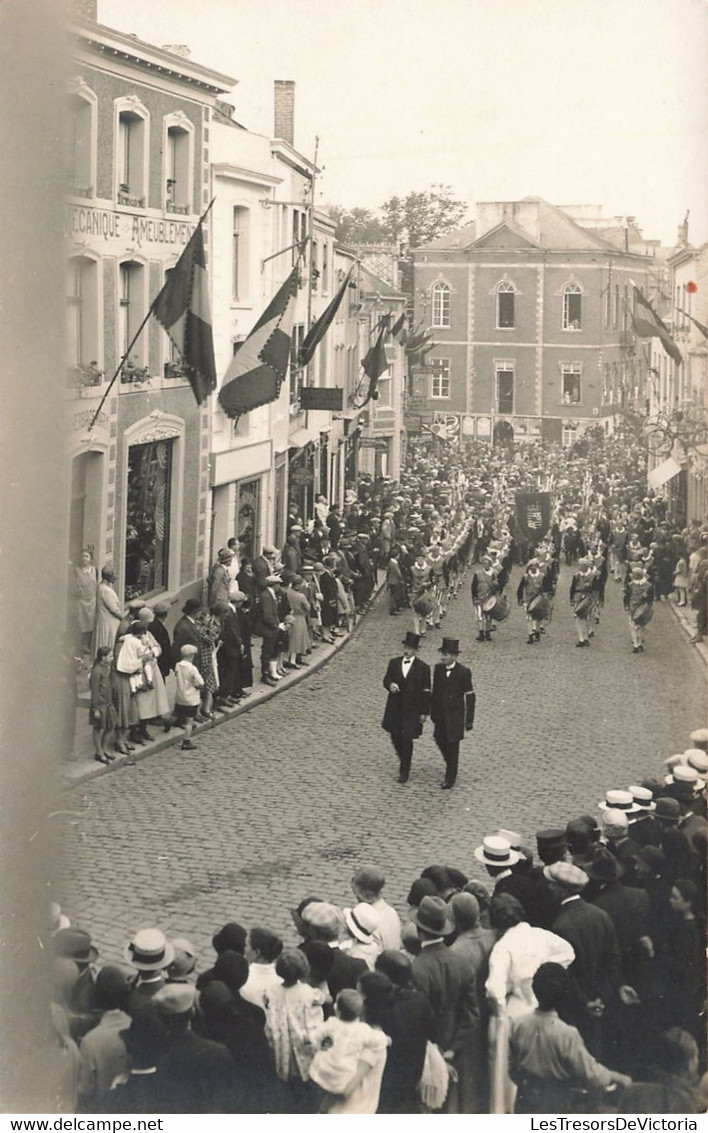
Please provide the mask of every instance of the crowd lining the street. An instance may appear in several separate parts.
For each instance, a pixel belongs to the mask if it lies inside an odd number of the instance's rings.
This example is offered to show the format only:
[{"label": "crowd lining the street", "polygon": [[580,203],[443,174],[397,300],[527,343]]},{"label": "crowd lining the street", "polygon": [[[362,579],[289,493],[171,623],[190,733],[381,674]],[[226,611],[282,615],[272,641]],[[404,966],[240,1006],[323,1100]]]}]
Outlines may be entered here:
[{"label": "crowd lining the street", "polygon": [[[612,785],[588,813],[536,834],[536,856],[511,829],[486,835],[473,854],[490,879],[485,886],[458,868],[432,865],[411,882],[403,917],[382,897],[382,870],[365,866],[352,877],[353,905],[339,909],[324,895],[307,895],[292,912],[300,943],[288,948],[274,928],[230,922],[215,933],[213,967],[184,939],[167,940],[157,928],[139,930],[126,945],[123,965],[99,965],[89,936],[54,909],[55,1024],[73,1106],[88,1112],[693,1113],[707,1109],[705,976],[708,729],[691,733],[691,746],[658,769],[638,768],[636,785]],[[527,644],[537,647],[551,628],[562,560],[573,569],[570,593],[579,647],[587,647],[599,628],[607,581],[622,585],[632,653],[642,653],[653,602],[691,603],[698,614],[695,640],[707,634],[708,532],[696,522],[680,528],[668,519],[665,499],[647,493],[641,454],[624,441],[581,441],[569,454],[532,445],[518,450],[413,448],[400,483],[363,477],[341,511],[319,498],[311,522],[291,511],[284,548],[266,547],[250,562],[234,540],[220,552],[207,581],[205,600],[189,599],[171,639],[164,626],[168,606],[119,605],[108,566],[97,585],[97,615],[82,622],[97,656],[91,676],[91,715],[97,760],[111,760],[110,734],[119,754],[146,740],[148,724],[184,728],[183,748],[193,750],[192,726],[221,706],[233,706],[253,688],[252,636],[261,637],[260,680],[274,686],[288,668],[305,666],[313,649],[352,628],[371,603],[379,571],[385,571],[389,614],[410,616],[418,639],[440,627],[470,565],[479,644],[493,642],[515,600],[524,609]],[[529,540],[516,521],[514,498],[518,491],[548,491],[554,501],[550,524],[537,541]],[[165,694],[165,681],[174,670],[177,694],[173,711]],[[508,580],[514,564],[522,567],[521,581],[510,597]],[[395,879],[399,909],[408,885]]]}]

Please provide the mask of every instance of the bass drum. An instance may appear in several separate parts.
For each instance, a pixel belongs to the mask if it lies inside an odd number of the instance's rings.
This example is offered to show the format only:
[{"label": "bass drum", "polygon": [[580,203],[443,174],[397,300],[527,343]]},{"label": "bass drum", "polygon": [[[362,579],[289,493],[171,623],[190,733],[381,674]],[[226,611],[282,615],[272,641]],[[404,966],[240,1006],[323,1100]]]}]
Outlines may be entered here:
[{"label": "bass drum", "polygon": [[630,609],[630,616],[632,621],[641,626],[645,625],[650,621],[653,616],[653,603],[649,602],[643,602]]},{"label": "bass drum", "polygon": [[582,618],[586,618],[592,609],[593,603],[592,595],[586,595],[575,601],[573,608],[574,616]]},{"label": "bass drum", "polygon": [[412,607],[415,612],[420,615],[426,617],[433,611],[435,604],[435,599],[431,592],[427,591],[423,591],[412,600]]},{"label": "bass drum", "polygon": [[495,594],[489,594],[480,603],[482,611],[485,613],[491,613],[496,605],[499,596]]},{"label": "bass drum", "polygon": [[547,597],[543,594],[539,593],[530,600],[527,606],[527,612],[532,619],[539,621],[545,620],[548,616],[550,611],[550,606]]},{"label": "bass drum", "polygon": [[496,599],[493,607],[488,611],[492,619],[498,622],[503,622],[508,618],[510,609],[508,600],[505,596],[499,595]]}]

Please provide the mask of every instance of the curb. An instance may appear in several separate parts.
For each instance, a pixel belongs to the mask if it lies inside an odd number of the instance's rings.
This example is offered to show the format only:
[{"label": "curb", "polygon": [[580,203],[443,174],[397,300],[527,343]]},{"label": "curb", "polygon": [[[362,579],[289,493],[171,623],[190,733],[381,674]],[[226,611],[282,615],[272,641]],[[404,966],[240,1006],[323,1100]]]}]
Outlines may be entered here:
[{"label": "curb", "polygon": [[687,615],[683,607],[679,608],[672,602],[668,602],[674,617],[681,627],[685,634],[687,639],[686,644],[692,644],[699,656],[703,664],[708,668],[708,642],[705,638],[702,642],[690,642],[690,638],[694,636],[696,628]]},{"label": "curb", "polygon": [[[291,671],[289,676],[280,681],[276,687],[259,686],[255,695],[244,703],[227,710],[217,709],[217,718],[195,727],[193,735],[198,736],[260,706],[260,705],[305,680],[324,666],[350,641],[358,635],[369,611],[385,589],[385,579],[383,583],[377,582],[368,610],[359,617],[351,631],[340,637],[330,646],[321,646],[317,653],[302,670]],[[175,726],[171,733],[155,739],[143,748],[137,748],[126,757],[118,755],[109,765],[99,764],[94,761],[82,761],[75,775],[67,775],[65,770],[60,790],[69,791],[97,778],[117,772],[123,768],[133,766],[156,753],[175,746],[175,742],[182,732]]]}]

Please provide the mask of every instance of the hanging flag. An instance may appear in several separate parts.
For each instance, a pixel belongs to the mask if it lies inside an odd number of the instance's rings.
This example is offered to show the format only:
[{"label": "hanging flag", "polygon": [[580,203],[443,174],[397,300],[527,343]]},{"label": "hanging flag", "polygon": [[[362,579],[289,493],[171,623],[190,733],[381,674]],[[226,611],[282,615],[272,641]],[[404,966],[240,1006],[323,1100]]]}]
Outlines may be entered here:
[{"label": "hanging flag", "polygon": [[362,368],[369,379],[369,386],[365,400],[357,408],[361,408],[371,400],[377,398],[377,386],[379,377],[390,367],[386,358],[384,342],[385,337],[388,332],[388,327],[384,324],[381,329],[375,343],[370,347],[361,363]]},{"label": "hanging flag", "polygon": [[313,324],[306,335],[298,352],[298,365],[303,367],[309,364],[319,343],[323,339],[333,320],[349,285],[354,268],[353,264],[337,292],[325,310]]},{"label": "hanging flag", "polygon": [[682,356],[667,327],[642,293],[640,289],[634,285],[635,313],[630,312],[635,332],[638,337],[658,337],[667,353],[677,364],[681,364],[683,360]]},{"label": "hanging flag", "polygon": [[407,317],[404,310],[391,328],[391,335],[398,341],[401,346],[405,345],[407,334]]},{"label": "hanging flag", "polygon": [[163,327],[179,352],[197,403],[201,404],[216,387],[216,372],[209,299],[209,291],[201,218],[174,268],[170,270],[165,283],[152,305],[152,312]]},{"label": "hanging flag", "polygon": [[687,312],[679,309],[680,313],[689,319],[703,335],[708,340],[708,326],[703,324]]},{"label": "hanging flag", "polygon": [[299,263],[293,269],[231,361],[218,396],[221,406],[229,417],[236,418],[255,408],[277,399],[290,362],[290,352],[295,301],[299,283]]}]

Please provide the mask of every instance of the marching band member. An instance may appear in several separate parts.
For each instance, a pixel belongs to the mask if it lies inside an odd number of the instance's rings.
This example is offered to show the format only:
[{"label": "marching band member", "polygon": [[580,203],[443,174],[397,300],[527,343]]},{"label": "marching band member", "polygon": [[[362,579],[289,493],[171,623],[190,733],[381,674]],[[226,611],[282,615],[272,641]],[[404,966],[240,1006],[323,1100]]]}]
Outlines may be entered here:
[{"label": "marching band member", "polygon": [[644,627],[651,618],[653,611],[654,589],[644,567],[640,564],[635,564],[631,569],[624,590],[624,606],[628,613],[630,631],[634,654],[644,652]]},{"label": "marching band member", "polygon": [[484,554],[481,558],[479,566],[475,567],[471,585],[471,593],[479,627],[477,642],[491,641],[493,622],[490,612],[494,605],[499,591],[497,577],[493,570],[493,562],[490,554]]},{"label": "marching band member", "polygon": [[583,557],[578,560],[578,569],[573,576],[570,589],[570,600],[576,622],[578,637],[575,647],[587,647],[590,643],[589,639],[591,627],[590,619],[594,603],[594,597],[596,589],[596,577],[590,561],[587,557]]},{"label": "marching band member", "polygon": [[520,606],[525,604],[526,616],[529,631],[526,644],[533,644],[540,641],[542,623],[547,619],[550,609],[547,595],[551,586],[551,581],[549,575],[541,570],[541,566],[538,558],[531,558],[528,563],[517,588],[517,601]]}]

